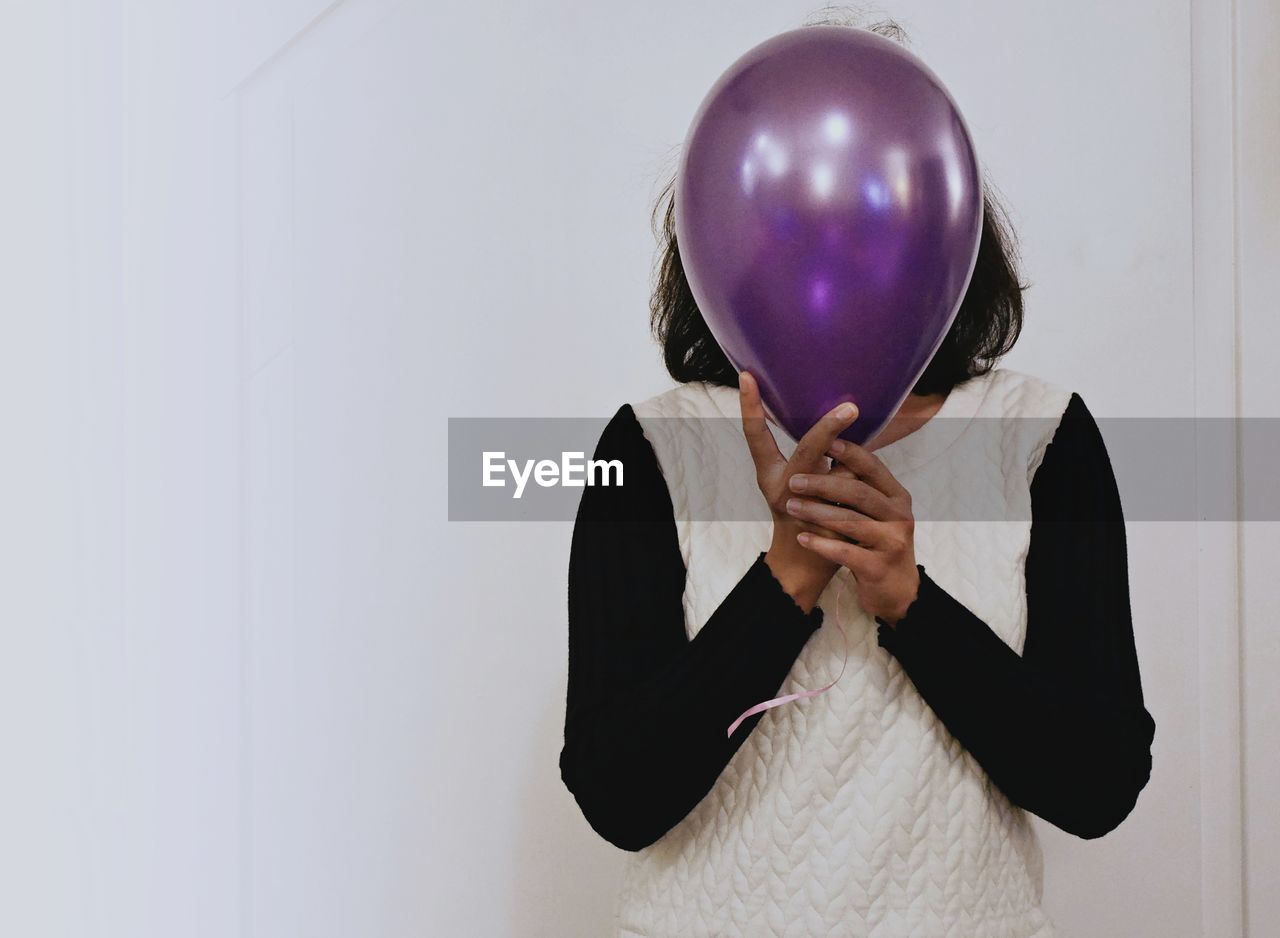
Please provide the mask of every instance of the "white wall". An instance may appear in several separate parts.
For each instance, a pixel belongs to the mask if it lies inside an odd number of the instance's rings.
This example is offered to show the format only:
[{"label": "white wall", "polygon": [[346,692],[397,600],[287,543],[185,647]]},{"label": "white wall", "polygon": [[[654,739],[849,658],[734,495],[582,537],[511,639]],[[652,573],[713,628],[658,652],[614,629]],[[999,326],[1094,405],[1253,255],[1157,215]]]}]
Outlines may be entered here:
[{"label": "white wall", "polygon": [[6,5],[0,10],[0,109],[5,143],[0,154],[0,308],[4,323],[0,399],[6,436],[2,504],[3,650],[0,654],[0,728],[4,757],[0,804],[0,933],[33,936],[227,936],[238,929],[239,782],[239,476],[235,296],[234,104],[211,79],[219,51],[209,38],[214,20],[197,6],[74,2]]},{"label": "white wall", "polygon": [[[291,0],[201,6],[118,0],[0,12],[12,138],[0,176],[12,214],[4,224],[5,426],[16,429],[5,490],[6,653],[0,666],[6,757],[0,919],[4,934],[100,936],[604,935],[622,855],[590,832],[558,778],[566,655],[564,611],[569,524],[450,524],[446,519],[446,417],[604,415],[667,386],[646,329],[650,206],[703,91],[743,48],[802,21],[815,7],[798,3],[612,5]],[[917,1],[889,7],[957,97],[1022,237],[1030,293],[1027,331],[1008,363],[1078,389],[1098,416],[1272,414],[1276,206],[1275,13],[1262,0],[1014,5]],[[1157,721],[1154,776],[1131,819],[1105,840],[1083,843],[1043,823],[1049,910],[1066,935],[1245,935],[1280,919],[1269,878],[1280,860],[1267,794],[1280,779],[1269,677],[1276,669],[1275,525],[1133,523],[1130,540],[1135,627],[1148,703]]]},{"label": "white wall", "polygon": [[[1277,299],[1280,294],[1280,176],[1276,169],[1280,152],[1280,62],[1274,53],[1280,40],[1280,7],[1267,0],[1238,0],[1236,83],[1239,90],[1236,110],[1238,218],[1237,315],[1240,353],[1239,370],[1240,413],[1251,421],[1280,419],[1280,372],[1274,360],[1280,341]],[[1280,671],[1280,579],[1276,574],[1280,551],[1280,523],[1255,521],[1240,527],[1243,629],[1242,642],[1244,732],[1245,906],[1251,935],[1266,935],[1280,924],[1280,893],[1274,887],[1274,872],[1280,868],[1280,818],[1275,809],[1275,792],[1280,789],[1280,697],[1274,676]],[[1274,447],[1264,454],[1250,453],[1246,441],[1243,482],[1246,492],[1255,492],[1265,487],[1275,493]]]}]

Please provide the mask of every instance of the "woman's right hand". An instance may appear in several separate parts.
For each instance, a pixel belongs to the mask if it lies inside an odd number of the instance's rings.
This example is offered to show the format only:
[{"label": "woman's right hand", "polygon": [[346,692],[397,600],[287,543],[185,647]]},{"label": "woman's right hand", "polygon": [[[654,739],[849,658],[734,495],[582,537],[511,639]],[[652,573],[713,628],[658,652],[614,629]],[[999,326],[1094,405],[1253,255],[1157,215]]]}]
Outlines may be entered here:
[{"label": "woman's right hand", "polygon": [[840,566],[799,546],[797,533],[808,531],[827,537],[842,537],[815,524],[800,521],[788,514],[785,505],[790,496],[789,478],[796,473],[824,473],[829,471],[825,461],[828,451],[840,433],[855,421],[859,412],[851,402],[839,405],[818,421],[799,441],[790,459],[784,458],[766,423],[766,418],[757,383],[748,371],[739,375],[740,404],[743,430],[755,465],[759,488],[769,506],[773,519],[773,538],[764,560],[784,589],[807,614]]}]

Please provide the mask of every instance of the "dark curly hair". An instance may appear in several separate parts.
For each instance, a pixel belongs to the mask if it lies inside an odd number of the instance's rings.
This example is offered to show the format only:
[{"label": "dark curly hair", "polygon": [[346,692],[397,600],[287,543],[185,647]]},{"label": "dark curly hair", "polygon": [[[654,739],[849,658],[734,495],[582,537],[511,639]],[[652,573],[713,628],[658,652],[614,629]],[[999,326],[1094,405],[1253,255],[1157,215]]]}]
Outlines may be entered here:
[{"label": "dark curly hair", "polygon": [[[987,373],[1015,344],[1023,324],[1022,292],[1029,286],[1019,281],[1015,235],[987,180],[984,185],[984,213],[977,260],[959,311],[939,348],[912,390],[916,395],[927,395],[945,392],[973,377]],[[736,388],[739,376],[712,335],[692,295],[679,253],[675,225],[675,175],[661,189],[651,219],[660,248],[650,306],[652,331],[660,345],[667,370],[678,383],[700,381]],[[897,23],[886,18],[863,25],[864,13],[829,6],[804,24],[858,26],[905,44],[907,35]]]}]

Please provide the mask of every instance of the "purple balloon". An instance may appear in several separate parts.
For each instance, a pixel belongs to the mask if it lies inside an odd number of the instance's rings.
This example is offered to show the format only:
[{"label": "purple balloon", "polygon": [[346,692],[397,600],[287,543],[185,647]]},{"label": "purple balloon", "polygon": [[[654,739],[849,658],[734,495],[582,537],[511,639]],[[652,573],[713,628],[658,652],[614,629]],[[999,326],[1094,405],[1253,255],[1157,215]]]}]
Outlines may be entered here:
[{"label": "purple balloon", "polygon": [[897,43],[860,28],[810,25],[782,33],[747,51],[720,77],[703,100],[687,133],[676,182],[676,229],[679,252],[693,295],[711,331],[734,367],[755,374],[768,414],[796,440],[835,405],[852,399],[861,415],[841,436],[860,445],[875,436],[895,414],[938,348],[956,315],[976,262],[984,208],[980,171],[968,129],[948,91],[928,67]]}]

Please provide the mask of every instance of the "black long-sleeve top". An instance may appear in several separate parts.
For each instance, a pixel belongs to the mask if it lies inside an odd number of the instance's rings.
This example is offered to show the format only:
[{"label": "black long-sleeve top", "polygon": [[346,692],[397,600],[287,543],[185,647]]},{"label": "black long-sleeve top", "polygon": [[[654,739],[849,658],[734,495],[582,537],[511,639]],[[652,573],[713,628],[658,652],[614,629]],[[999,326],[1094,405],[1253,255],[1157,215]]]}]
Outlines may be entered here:
[{"label": "black long-sleeve top", "polygon": [[[569,665],[564,741],[559,761],[562,778],[594,831],[621,849],[636,851],[656,841],[697,806],[763,714],[751,715],[727,739],[725,729],[742,711],[777,694],[796,658],[823,620],[820,607],[806,614],[783,589],[760,554],[692,641],[686,635],[682,598],[686,577],[669,493],[655,455],[629,405],[622,406],[602,433],[594,458],[623,460],[625,487],[585,487],[573,533],[568,575]],[[931,579],[922,565],[919,596],[895,626],[878,621],[878,645],[896,657],[924,700],[1012,802],[1079,838],[1100,838],[1127,817],[1150,776],[1155,723],[1144,703],[1130,612],[1125,532],[1118,489],[1098,426],[1078,395],[1073,395],[1033,480],[1030,546],[1025,568],[1029,623],[1021,656],[985,623]]]}]

